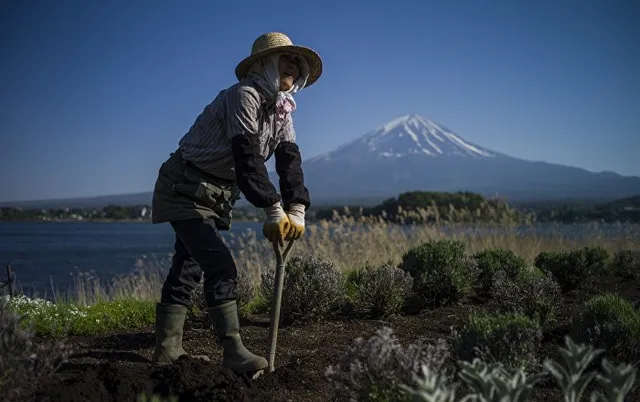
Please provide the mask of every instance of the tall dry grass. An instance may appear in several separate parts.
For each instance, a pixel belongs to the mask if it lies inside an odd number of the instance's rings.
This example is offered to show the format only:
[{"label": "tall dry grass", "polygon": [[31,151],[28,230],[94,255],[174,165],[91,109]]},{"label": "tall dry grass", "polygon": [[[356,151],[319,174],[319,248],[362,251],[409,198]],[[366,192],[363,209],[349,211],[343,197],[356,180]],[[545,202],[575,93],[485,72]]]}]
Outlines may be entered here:
[{"label": "tall dry grass", "polygon": [[[640,248],[639,230],[637,225],[604,225],[594,224],[582,226],[537,224],[528,216],[515,218],[512,210],[492,217],[492,224],[474,222],[474,213],[467,211],[453,211],[445,222],[436,211],[426,210],[403,213],[412,223],[390,222],[381,217],[366,217],[350,215],[348,210],[332,219],[308,225],[306,235],[295,243],[292,254],[312,255],[333,260],[342,270],[348,271],[368,263],[379,264],[389,262],[397,264],[408,249],[424,242],[446,238],[460,240],[466,244],[468,253],[472,253],[488,248],[509,248],[523,257],[531,264],[540,251],[560,250],[589,245],[600,245],[612,253],[622,248]],[[158,300],[162,284],[171,263],[171,256],[141,257],[134,273],[106,284],[96,278],[77,280],[71,297],[80,304],[90,304],[98,300],[116,300],[133,297],[144,300]],[[230,234],[225,242],[231,247],[239,270],[245,270],[254,281],[258,282],[262,268],[274,266],[276,262],[270,243],[259,233],[249,230],[238,235]],[[422,221],[432,222],[428,224],[416,223]]]}]

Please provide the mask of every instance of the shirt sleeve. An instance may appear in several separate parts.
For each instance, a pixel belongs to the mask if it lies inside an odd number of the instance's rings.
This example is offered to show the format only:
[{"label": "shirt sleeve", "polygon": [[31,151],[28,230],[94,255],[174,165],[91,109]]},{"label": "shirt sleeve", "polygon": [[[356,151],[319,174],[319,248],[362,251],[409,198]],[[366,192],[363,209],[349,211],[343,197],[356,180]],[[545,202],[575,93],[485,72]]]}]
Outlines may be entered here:
[{"label": "shirt sleeve", "polygon": [[255,89],[249,86],[238,85],[229,89],[225,102],[227,135],[231,138],[233,156],[235,164],[235,172],[237,185],[250,203],[259,208],[263,208],[273,205],[281,200],[273,184],[270,182],[264,159],[261,155],[259,149],[259,119],[261,118],[260,101],[259,95]]},{"label": "shirt sleeve", "polygon": [[295,203],[304,205],[307,210],[310,206],[310,197],[308,189],[304,186],[304,176],[302,168],[302,160],[299,148],[295,141],[296,137],[291,117],[290,115],[283,127],[279,136],[281,140],[275,150],[275,161],[276,168],[279,178],[279,182],[284,208],[288,209],[291,204]]},{"label": "shirt sleeve", "polygon": [[281,129],[279,136],[281,142],[289,142],[296,143],[296,135],[292,120],[292,116],[290,114],[286,120]]}]

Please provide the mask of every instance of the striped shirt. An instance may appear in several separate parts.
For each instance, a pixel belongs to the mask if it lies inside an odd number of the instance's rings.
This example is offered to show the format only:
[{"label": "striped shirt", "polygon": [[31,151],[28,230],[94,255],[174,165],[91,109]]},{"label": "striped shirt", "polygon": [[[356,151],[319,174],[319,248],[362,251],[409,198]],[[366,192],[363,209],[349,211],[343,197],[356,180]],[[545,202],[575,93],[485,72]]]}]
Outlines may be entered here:
[{"label": "striped shirt", "polygon": [[221,91],[211,103],[207,105],[186,134],[179,140],[179,148],[183,158],[213,176],[228,180],[235,180],[235,170],[234,157],[232,151],[232,138],[239,135],[248,135],[252,141],[256,141],[261,156],[266,160],[270,159],[277,145],[284,141],[295,143],[296,136],[291,115],[282,123],[276,121],[275,107],[269,107],[264,96],[250,78],[246,78],[230,87]]}]

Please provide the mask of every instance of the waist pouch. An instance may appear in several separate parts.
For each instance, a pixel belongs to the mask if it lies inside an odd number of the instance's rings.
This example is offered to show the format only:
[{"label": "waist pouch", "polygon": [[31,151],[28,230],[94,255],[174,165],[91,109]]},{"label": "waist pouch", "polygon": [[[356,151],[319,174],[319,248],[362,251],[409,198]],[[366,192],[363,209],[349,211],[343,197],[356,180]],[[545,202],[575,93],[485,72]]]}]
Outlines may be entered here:
[{"label": "waist pouch", "polygon": [[211,210],[214,214],[213,217],[217,222],[221,229],[228,229],[230,225],[232,210],[235,203],[240,197],[240,192],[235,182],[233,182],[215,177],[203,171],[189,162],[182,159],[179,151],[173,153],[167,162],[170,166],[170,169],[180,169],[180,174],[173,176],[171,187],[172,193],[186,197],[196,203],[196,207],[200,209],[204,207]]}]

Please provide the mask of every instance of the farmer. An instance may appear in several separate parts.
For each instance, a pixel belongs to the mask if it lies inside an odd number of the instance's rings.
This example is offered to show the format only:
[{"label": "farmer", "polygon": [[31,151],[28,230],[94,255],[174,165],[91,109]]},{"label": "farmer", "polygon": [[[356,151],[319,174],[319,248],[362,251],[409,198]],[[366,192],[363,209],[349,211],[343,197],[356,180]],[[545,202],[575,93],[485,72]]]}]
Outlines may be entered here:
[{"label": "farmer", "polygon": [[[156,307],[156,347],[152,362],[159,364],[169,364],[186,353],[182,346],[183,325],[193,290],[204,274],[204,290],[207,307],[223,351],[223,365],[238,372],[257,372],[268,366],[266,358],[253,354],[244,347],[240,337],[236,289],[237,270],[230,251],[222,241],[219,230],[229,230],[231,223],[231,211],[241,192],[251,204],[265,212],[266,217],[261,232],[271,242],[279,243],[300,238],[305,231],[305,213],[310,204],[309,194],[304,184],[301,159],[291,114],[297,108],[293,96],[296,92],[314,83],[322,74],[322,61],[314,51],[305,47],[293,45],[290,39],[282,33],[266,33],[254,41],[251,53],[236,66],[235,73],[239,82],[222,91],[201,113],[179,143],[179,148],[161,165],[154,190],[152,210],[152,223],[169,222],[175,232],[175,250],[170,271],[163,285],[160,302]],[[265,163],[274,154],[281,196],[269,179]]]}]

